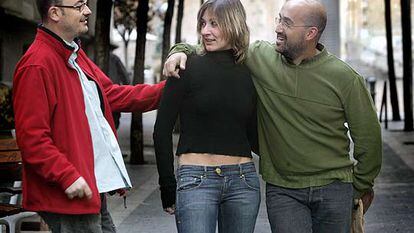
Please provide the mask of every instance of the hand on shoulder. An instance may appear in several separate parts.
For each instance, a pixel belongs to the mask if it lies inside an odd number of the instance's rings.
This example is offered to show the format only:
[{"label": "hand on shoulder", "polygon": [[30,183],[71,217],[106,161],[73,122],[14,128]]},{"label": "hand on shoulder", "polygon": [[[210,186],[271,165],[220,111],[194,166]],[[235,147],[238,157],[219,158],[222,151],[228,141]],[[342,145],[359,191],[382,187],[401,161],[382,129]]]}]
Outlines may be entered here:
[{"label": "hand on shoulder", "polygon": [[187,59],[187,55],[185,53],[181,52],[177,53],[175,53],[168,57],[168,58],[164,64],[163,73],[164,76],[167,77],[171,77],[180,78],[179,73],[180,70],[185,70],[186,66]]}]

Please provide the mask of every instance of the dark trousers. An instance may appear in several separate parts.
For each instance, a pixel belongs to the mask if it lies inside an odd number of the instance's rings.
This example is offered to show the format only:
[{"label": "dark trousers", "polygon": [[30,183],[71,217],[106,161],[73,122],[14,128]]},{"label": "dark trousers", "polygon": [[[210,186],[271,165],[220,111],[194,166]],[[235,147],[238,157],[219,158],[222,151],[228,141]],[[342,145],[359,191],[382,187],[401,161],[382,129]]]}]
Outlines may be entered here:
[{"label": "dark trousers", "polygon": [[101,209],[100,214],[86,214],[76,215],[62,214],[47,212],[39,212],[39,214],[44,220],[48,225],[50,230],[54,233],[116,233],[115,225],[114,225],[111,217],[107,209],[106,197],[105,194],[101,194]]},{"label": "dark trousers", "polygon": [[350,233],[352,208],[353,204],[353,187],[351,183],[345,183],[338,181],[324,186],[295,189],[284,188],[266,183],[266,201],[268,216],[271,227],[273,233]]},{"label": "dark trousers", "polygon": [[119,112],[112,112],[113,120],[114,120],[115,128],[118,129],[120,122],[121,113]]}]

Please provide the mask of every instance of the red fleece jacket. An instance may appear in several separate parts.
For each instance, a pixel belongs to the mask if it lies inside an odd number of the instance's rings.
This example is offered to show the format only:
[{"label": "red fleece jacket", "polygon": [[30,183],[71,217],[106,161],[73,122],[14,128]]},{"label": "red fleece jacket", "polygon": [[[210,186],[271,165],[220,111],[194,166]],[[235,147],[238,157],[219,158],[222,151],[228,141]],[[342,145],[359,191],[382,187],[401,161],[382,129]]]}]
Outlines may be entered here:
[{"label": "red fleece jacket", "polygon": [[[68,46],[54,33],[40,26],[35,39],[33,43],[17,65],[14,76],[13,85],[13,100],[15,115],[17,142],[22,153],[23,163],[23,207],[28,210],[68,214],[85,214],[100,213],[100,199],[96,184],[94,172],[94,156],[91,136],[85,109],[83,94],[78,73],[68,65],[68,58],[74,50]],[[157,108],[165,82],[153,85],[120,86],[112,83],[110,79],[89,59],[81,48],[78,52],[77,62],[88,78],[94,81],[97,85],[101,101],[101,107],[105,117],[116,134],[111,111],[136,111],[143,112]],[[79,176],[83,176],[93,192],[92,199],[68,199],[64,192]]]}]

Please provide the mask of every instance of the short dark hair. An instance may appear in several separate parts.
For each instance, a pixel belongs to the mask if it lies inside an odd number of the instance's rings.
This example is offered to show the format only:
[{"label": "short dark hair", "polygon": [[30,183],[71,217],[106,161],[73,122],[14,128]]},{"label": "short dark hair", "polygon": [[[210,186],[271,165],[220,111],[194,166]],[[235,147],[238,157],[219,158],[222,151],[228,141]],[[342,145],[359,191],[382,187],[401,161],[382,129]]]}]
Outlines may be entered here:
[{"label": "short dark hair", "polygon": [[318,28],[318,40],[319,40],[326,26],[327,22],[327,16],[325,11],[315,11],[308,13],[305,17],[305,21],[311,25],[312,25]]},{"label": "short dark hair", "polygon": [[43,21],[47,19],[48,11],[50,7],[54,5],[61,4],[62,2],[62,0],[36,0],[38,10],[40,14],[41,18]]}]

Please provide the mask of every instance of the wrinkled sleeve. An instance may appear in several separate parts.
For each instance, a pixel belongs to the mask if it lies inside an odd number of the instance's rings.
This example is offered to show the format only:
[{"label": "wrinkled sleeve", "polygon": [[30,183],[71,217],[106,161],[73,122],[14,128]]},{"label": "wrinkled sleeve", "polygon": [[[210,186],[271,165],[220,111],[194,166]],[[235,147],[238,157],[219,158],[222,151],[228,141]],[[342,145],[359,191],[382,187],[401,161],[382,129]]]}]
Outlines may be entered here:
[{"label": "wrinkled sleeve", "polygon": [[172,140],[172,134],[175,123],[180,110],[181,104],[188,90],[188,85],[187,83],[188,79],[184,73],[180,79],[172,78],[168,79],[165,87],[163,93],[154,128],[154,133],[153,135],[156,160],[159,176],[159,184],[160,186],[162,203],[164,208],[171,207],[175,202],[176,182],[174,174],[174,160]]},{"label": "wrinkled sleeve", "polygon": [[184,43],[179,43],[177,44],[176,44],[171,48],[169,52],[168,57],[175,53],[183,52],[184,53],[187,55],[190,55],[196,53],[197,49],[201,48],[200,47],[200,45],[195,46]]},{"label": "wrinkled sleeve", "polygon": [[355,73],[355,78],[346,90],[347,94],[345,98],[345,103],[344,105],[346,118],[349,126],[351,136],[354,143],[354,158],[358,161],[354,168],[353,179],[353,183],[355,190],[355,197],[358,198],[367,192],[371,190],[374,184],[374,180],[379,173],[382,161],[382,145],[381,130],[376,111],[369,93],[366,88],[362,77],[356,74]]},{"label": "wrinkled sleeve", "polygon": [[66,155],[60,151],[55,145],[52,138],[51,125],[53,115],[56,107],[57,107],[55,91],[50,81],[50,75],[46,70],[39,67],[29,66],[17,70],[14,78],[13,103],[15,113],[16,133],[18,145],[22,153],[23,165],[33,167],[35,172],[46,181],[59,185],[63,191],[81,176],[72,163],[68,161]]}]

